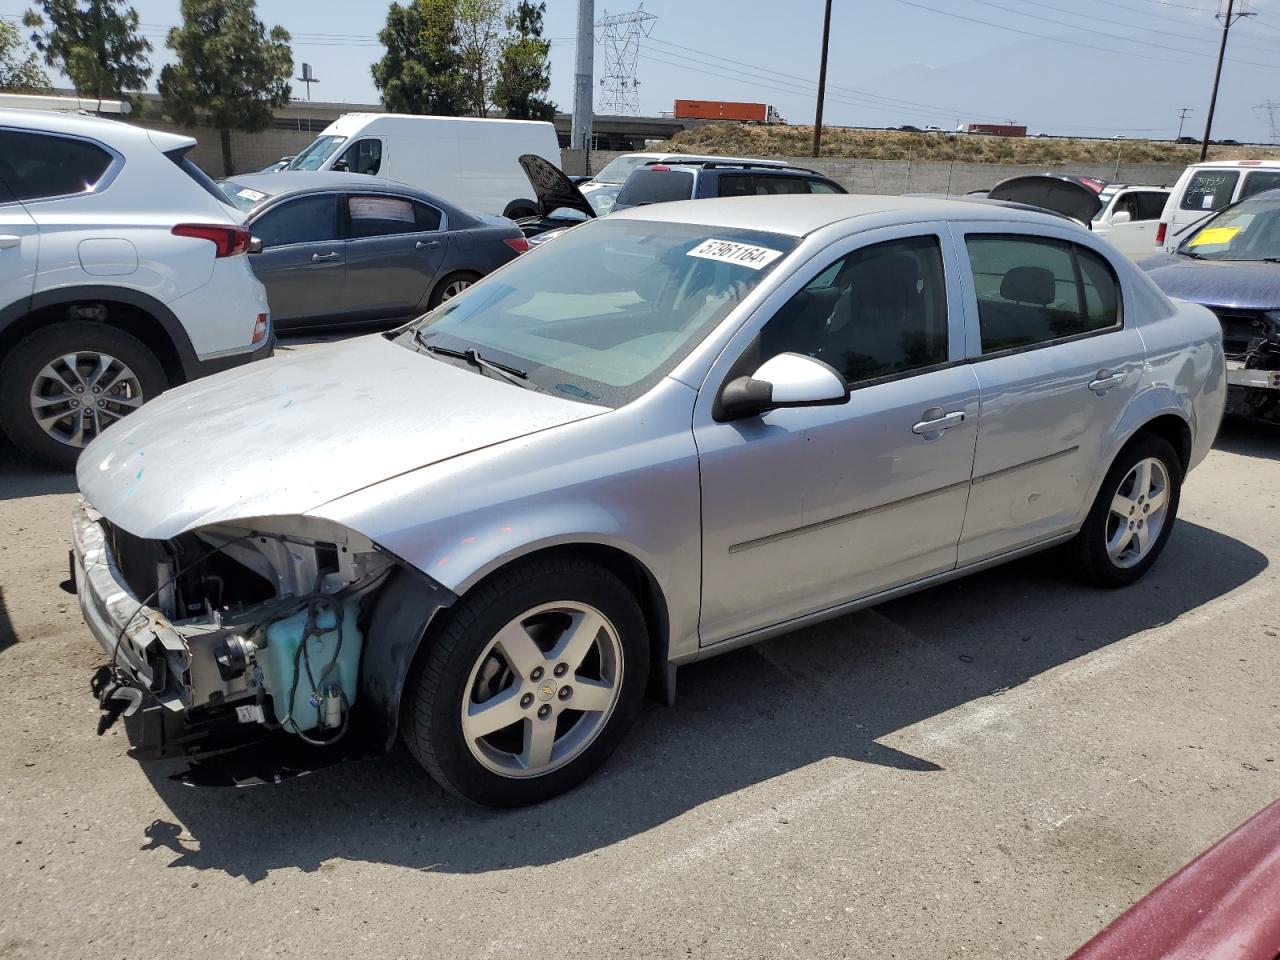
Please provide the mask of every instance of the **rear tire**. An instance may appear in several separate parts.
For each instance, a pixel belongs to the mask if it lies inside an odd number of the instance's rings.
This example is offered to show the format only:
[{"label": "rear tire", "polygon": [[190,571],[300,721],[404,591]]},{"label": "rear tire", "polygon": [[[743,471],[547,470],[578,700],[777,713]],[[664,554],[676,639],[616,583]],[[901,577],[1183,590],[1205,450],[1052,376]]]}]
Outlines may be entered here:
[{"label": "rear tire", "polygon": [[0,364],[0,427],[20,452],[64,469],[73,468],[83,446],[120,419],[167,388],[168,381],[156,356],[134,336],[104,324],[85,322],[65,322],[37,330],[17,342]]},{"label": "rear tire", "polygon": [[1080,532],[1068,546],[1067,553],[1074,571],[1087,582],[1100,587],[1114,588],[1128,585],[1141,578],[1154,563],[1166,544],[1176,519],[1182,481],[1182,463],[1168,441],[1153,434],[1144,434],[1129,443],[1117,457],[1099,489],[1098,495]]},{"label": "rear tire", "polygon": [[471,271],[458,271],[445,276],[439,281],[433,291],[428,302],[429,309],[433,309],[445,301],[453,298],[480,279],[480,275]]},{"label": "rear tire", "polygon": [[462,798],[494,807],[513,807],[539,802],[572,788],[596,770],[615,749],[641,709],[648,672],[649,641],[642,611],[628,588],[609,571],[584,561],[566,558],[529,561],[497,573],[461,599],[431,637],[406,681],[402,735],[413,756],[444,789]]}]

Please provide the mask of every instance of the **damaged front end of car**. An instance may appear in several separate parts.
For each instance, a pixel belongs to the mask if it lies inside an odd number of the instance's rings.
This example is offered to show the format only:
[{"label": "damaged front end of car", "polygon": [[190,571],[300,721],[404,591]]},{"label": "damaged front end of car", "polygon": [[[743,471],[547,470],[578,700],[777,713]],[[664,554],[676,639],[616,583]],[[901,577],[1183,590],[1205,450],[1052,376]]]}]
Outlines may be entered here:
[{"label": "damaged front end of car", "polygon": [[200,527],[167,540],[142,539],[117,526],[82,499],[73,513],[73,573],[86,622],[111,660],[95,675],[92,686],[101,706],[100,734],[123,713],[136,759],[202,757],[265,741],[331,748],[355,755],[384,751],[394,739],[400,690],[425,625],[455,598],[365,537],[330,522],[304,516],[259,518]]},{"label": "damaged front end of car", "polygon": [[1228,367],[1228,386],[1227,413],[1280,422],[1280,311],[1249,311],[1221,308],[1214,308],[1223,329],[1223,345]]}]

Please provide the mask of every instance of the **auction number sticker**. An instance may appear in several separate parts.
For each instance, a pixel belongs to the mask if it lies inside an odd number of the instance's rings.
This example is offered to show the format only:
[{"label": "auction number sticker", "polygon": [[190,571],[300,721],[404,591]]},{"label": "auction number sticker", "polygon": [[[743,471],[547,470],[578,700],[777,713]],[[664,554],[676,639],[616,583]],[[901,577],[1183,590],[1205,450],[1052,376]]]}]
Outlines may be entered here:
[{"label": "auction number sticker", "polygon": [[782,255],[781,251],[768,248],[718,239],[708,239],[688,252],[689,256],[744,266],[757,271],[768,265]]},{"label": "auction number sticker", "polygon": [[247,188],[243,188],[237,192],[237,196],[255,203],[263,199],[267,194]]}]

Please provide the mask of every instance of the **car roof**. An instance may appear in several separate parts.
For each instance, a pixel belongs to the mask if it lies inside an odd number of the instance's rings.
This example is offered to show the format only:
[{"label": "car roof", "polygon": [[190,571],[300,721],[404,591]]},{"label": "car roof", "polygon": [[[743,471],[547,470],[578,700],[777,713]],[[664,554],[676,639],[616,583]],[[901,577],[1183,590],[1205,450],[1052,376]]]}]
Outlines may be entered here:
[{"label": "car roof", "polygon": [[1214,168],[1280,168],[1280,160],[1264,159],[1247,160],[1209,161],[1190,165],[1191,169]]},{"label": "car roof", "polygon": [[236,184],[268,195],[273,201],[284,196],[340,189],[353,189],[365,192],[385,190],[419,199],[443,210],[449,214],[451,221],[476,218],[441,198],[397,181],[358,173],[326,171],[287,171],[239,174],[226,178]]},{"label": "car roof", "polygon": [[707,158],[707,162],[674,161],[664,164],[672,169],[689,171],[722,170],[737,171],[746,170],[765,175],[780,174],[816,176],[825,179],[829,179],[826,175],[812,169],[796,167],[780,162],[715,157]]},{"label": "car roof", "polygon": [[110,146],[148,141],[162,151],[193,147],[197,141],[190,137],[147,128],[115,119],[61,111],[0,108],[0,126],[89,138],[97,140]]},{"label": "car roof", "polygon": [[1016,221],[1037,225],[1062,227],[1064,220],[1061,216],[1016,205],[983,200],[945,199],[833,194],[820,196],[788,195],[704,199],[652,204],[616,211],[606,218],[674,222],[708,226],[762,231],[800,237],[832,224],[858,217],[896,213],[903,215],[904,223],[933,220]]}]

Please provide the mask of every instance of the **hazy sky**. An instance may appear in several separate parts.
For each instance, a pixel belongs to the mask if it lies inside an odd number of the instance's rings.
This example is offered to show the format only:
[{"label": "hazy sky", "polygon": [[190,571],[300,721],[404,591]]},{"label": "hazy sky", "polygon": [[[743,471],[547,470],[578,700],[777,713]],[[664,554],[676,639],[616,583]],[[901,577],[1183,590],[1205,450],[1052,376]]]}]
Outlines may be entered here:
[{"label": "hazy sky", "polygon": [[[867,0],[834,0],[826,120],[832,124],[954,126],[961,122],[1013,119],[1043,132],[1168,137],[1176,133],[1178,108],[1192,108],[1185,132],[1197,136],[1202,130],[1220,29],[1213,16],[1219,0]],[[823,0],[646,0],[643,8],[657,17],[639,51],[640,105],[646,115],[671,110],[675,97],[767,101],[793,122],[812,122]],[[293,33],[295,61],[308,61],[321,81],[312,92],[316,100],[376,102],[368,65],[382,53],[375,36],[386,17],[382,2],[334,3],[327,0],[259,0],[260,16],[270,24],[280,23]],[[1214,137],[1267,142],[1272,136],[1267,110],[1258,106],[1273,100],[1280,125],[1280,0],[1249,0],[1248,9],[1259,14],[1234,26]],[[565,110],[571,102],[577,0],[547,0],[546,36],[552,40],[552,98]],[[179,20],[179,0],[134,0],[160,65],[169,57],[163,46],[165,28]],[[596,0],[596,18],[633,9],[632,0],[609,5]],[[25,5],[11,0],[0,0],[0,16],[19,17]],[[596,77],[604,73],[605,48],[596,44]]]}]

